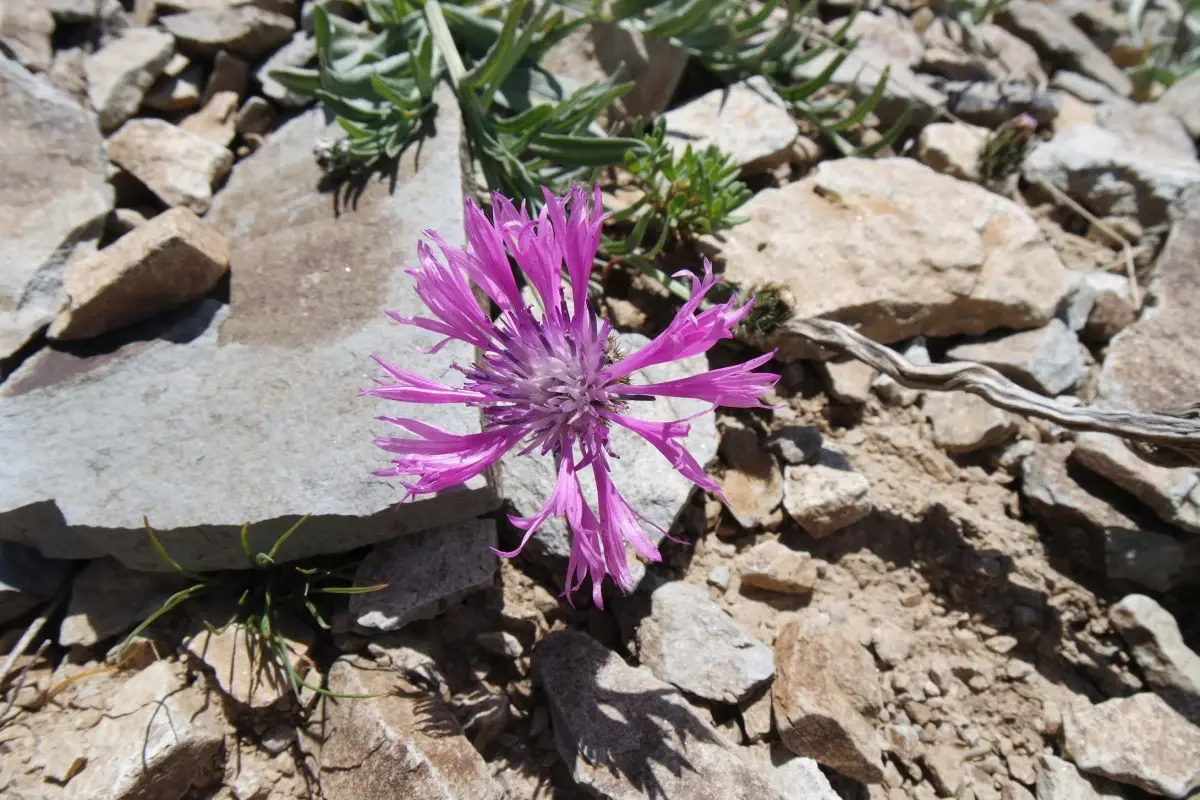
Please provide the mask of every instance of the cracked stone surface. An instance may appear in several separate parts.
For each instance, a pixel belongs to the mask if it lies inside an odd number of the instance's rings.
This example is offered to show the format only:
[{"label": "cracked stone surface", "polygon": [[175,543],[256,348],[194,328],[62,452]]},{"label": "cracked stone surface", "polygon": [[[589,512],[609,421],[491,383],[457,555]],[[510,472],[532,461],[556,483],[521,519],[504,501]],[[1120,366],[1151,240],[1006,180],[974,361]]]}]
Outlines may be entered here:
[{"label": "cracked stone surface", "polygon": [[230,244],[231,306],[207,299],[140,331],[143,337],[91,358],[47,349],[25,363],[0,389],[0,436],[7,454],[0,462],[0,539],[28,543],[51,555],[80,559],[110,554],[134,569],[165,570],[139,525],[147,514],[169,553],[190,569],[246,568],[237,531],[249,519],[253,546],[264,550],[305,512],[313,515],[279,553],[283,560],[341,551],[486,513],[498,504],[484,476],[460,488],[400,506],[396,484],[369,475],[388,462],[371,439],[395,428],[370,421],[380,413],[419,417],[428,423],[466,433],[480,429],[477,412],[456,405],[410,406],[357,399],[357,390],[370,383],[372,352],[410,360],[409,367],[435,379],[451,379],[450,363],[474,360],[471,347],[452,343],[435,356],[415,355],[435,344],[438,336],[390,322],[383,308],[414,315],[423,309],[400,265],[414,261],[421,230],[434,227],[455,243],[463,241],[459,119],[452,96],[444,96],[436,135],[402,161],[394,194],[384,182],[370,184],[355,205],[335,210],[333,196],[318,189],[321,173],[311,154],[312,142],[332,129],[319,111],[308,112],[274,133],[266,146],[240,163],[206,219]]}]

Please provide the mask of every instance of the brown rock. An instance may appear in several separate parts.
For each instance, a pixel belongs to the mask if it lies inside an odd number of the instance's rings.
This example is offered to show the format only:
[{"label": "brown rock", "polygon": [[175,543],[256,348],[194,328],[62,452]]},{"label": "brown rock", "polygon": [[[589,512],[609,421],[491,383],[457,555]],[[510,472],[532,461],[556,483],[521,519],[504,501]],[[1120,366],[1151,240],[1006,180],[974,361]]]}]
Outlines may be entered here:
[{"label": "brown rock", "polygon": [[867,478],[859,473],[822,464],[789,466],[785,472],[784,507],[788,514],[814,538],[823,538],[865,517],[871,511],[870,484]]},{"label": "brown rock", "polygon": [[746,427],[729,425],[721,439],[720,451],[728,467],[720,483],[733,516],[743,528],[752,529],[779,522],[781,518],[777,511],[783,499],[784,491],[783,476],[776,460],[759,441],[756,432]]},{"label": "brown rock", "polygon": [[63,279],[68,304],[51,325],[47,336],[61,340],[84,339],[149,318],[206,295],[229,269],[229,255],[225,241],[217,231],[186,209],[178,208],[159,214],[102,251],[71,262]]},{"label": "brown rock", "polygon": [[220,705],[212,703],[199,686],[185,686],[180,665],[160,660],[130,678],[112,697],[106,714],[90,734],[85,769],[68,784],[64,796],[68,800],[94,800],[101,797],[116,800],[145,800],[162,797],[182,797],[192,784],[203,785],[221,776],[226,722],[221,718]]},{"label": "brown rock", "polygon": [[1200,272],[1195,268],[1200,259],[1200,199],[1200,195],[1186,205],[1184,212],[1174,225],[1157,262],[1149,291],[1155,302],[1147,307],[1141,319],[1113,339],[1104,362],[1099,383],[1100,395],[1111,402],[1145,411],[1179,408],[1196,400],[1196,388],[1200,383]]},{"label": "brown rock", "polygon": [[996,408],[976,395],[964,392],[937,392],[926,395],[922,409],[931,422],[935,444],[952,454],[966,453],[1006,444],[1017,432],[1017,421],[1011,414]]},{"label": "brown rock", "polygon": [[[185,648],[199,663],[207,666],[224,695],[238,705],[251,709],[277,708],[289,705],[294,698],[292,686],[286,673],[269,648],[271,644],[265,641],[254,631],[239,623],[233,623],[218,631],[205,630],[185,641]],[[292,659],[292,667],[302,679],[308,670],[304,662],[308,646],[301,641],[288,638],[286,642]]]},{"label": "brown rock", "polygon": [[49,11],[36,0],[7,0],[0,10],[0,43],[12,52],[18,63],[31,70],[43,72],[50,70],[53,60],[51,38],[55,29],[55,22]]},{"label": "brown rock", "polygon": [[342,657],[329,671],[329,689],[334,692],[371,697],[325,700],[319,733],[322,741],[319,752],[322,789],[331,800],[390,800],[394,798],[454,798],[464,800],[499,800],[504,791],[491,779],[487,766],[438,696],[406,683],[399,672],[353,657]]},{"label": "brown rock", "polygon": [[1190,722],[1158,696],[1150,693],[1141,693],[1127,698],[1114,698],[1094,706],[1065,715],[1063,725],[1063,751],[1082,771],[1132,785],[1151,793],[1181,800],[1200,785],[1200,728]]},{"label": "brown rock", "polygon": [[1200,533],[1200,471],[1192,468],[1167,468],[1151,464],[1141,458],[1116,436],[1097,433],[1086,433],[1079,436],[1076,448],[1072,455],[1073,461],[1119,486],[1140,500],[1163,520],[1175,526],[1194,533]]},{"label": "brown rock", "polygon": [[834,628],[793,618],[782,628],[775,643],[776,677],[772,690],[775,717],[781,739],[792,752],[815,760],[853,779],[870,784],[882,782],[883,776],[881,754],[871,719],[878,712],[881,702],[877,671],[870,652]]},{"label": "brown rock", "polygon": [[[1069,275],[1027,211],[979,186],[941,175],[909,158],[872,159],[845,158],[824,162],[805,180],[758,193],[741,211],[750,221],[732,230],[724,251],[727,279],[741,283],[782,282],[793,294],[796,317],[820,316],[858,325],[861,333],[878,341],[892,342],[922,334],[944,336],[960,333],[978,334],[1000,327],[1023,329],[1047,324],[1071,283]],[[803,352],[803,340],[789,333],[784,325],[776,337],[786,359]]]},{"label": "brown rock", "polygon": [[202,104],[206,104],[217,92],[232,91],[240,98],[246,94],[249,77],[249,65],[243,60],[221,49],[216,54],[213,63],[213,68],[205,88],[204,94],[201,99]]},{"label": "brown rock", "polygon": [[831,361],[821,362],[830,396],[836,401],[853,405],[863,405],[869,400],[871,387],[877,373],[871,366],[855,359],[843,361]]},{"label": "brown rock", "polygon": [[231,91],[221,91],[212,96],[200,110],[181,121],[180,128],[226,148],[233,140],[236,134],[238,103],[238,95]]},{"label": "brown rock", "polygon": [[108,140],[109,159],[135,176],[169,206],[181,206],[199,214],[206,212],[211,202],[213,185],[228,173],[232,165],[232,155],[226,148],[159,119],[135,119],[128,122]]},{"label": "brown rock", "polygon": [[742,585],[785,594],[807,594],[812,591],[818,578],[816,564],[807,553],[795,551],[774,540],[768,540],[759,543],[738,556],[736,564]]}]

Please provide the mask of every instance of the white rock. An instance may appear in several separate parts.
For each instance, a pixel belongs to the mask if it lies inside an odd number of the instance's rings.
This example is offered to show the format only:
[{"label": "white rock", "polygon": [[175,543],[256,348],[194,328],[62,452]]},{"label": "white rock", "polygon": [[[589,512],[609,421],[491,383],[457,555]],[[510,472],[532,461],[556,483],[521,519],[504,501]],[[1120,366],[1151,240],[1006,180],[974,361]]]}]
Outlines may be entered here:
[{"label": "white rock", "polygon": [[383,590],[351,596],[348,615],[356,629],[367,632],[384,632],[398,630],[414,620],[434,618],[472,593],[492,586],[499,569],[498,559],[493,550],[496,545],[495,523],[490,520],[472,520],[455,525],[403,536],[375,547],[360,564],[356,574],[356,583],[363,585],[388,584]]},{"label": "white rock", "polygon": [[788,514],[814,538],[823,538],[865,517],[871,511],[870,484],[867,478],[859,473],[817,464],[788,467],[785,473],[784,507]]},{"label": "white rock", "polygon": [[985,128],[959,123],[934,123],[924,127],[918,138],[918,158],[925,164],[940,173],[967,180],[978,181],[981,177],[979,168],[980,158],[991,132]]},{"label": "white rock", "polygon": [[[749,220],[729,232],[723,251],[727,279],[747,286],[768,281],[782,283],[793,295],[796,317],[825,316],[856,326],[861,333],[880,342],[893,342],[919,335],[980,334],[999,327],[1022,329],[1046,325],[1071,285],[1071,277],[1026,210],[979,186],[939,174],[910,158],[871,159],[844,158],[823,162],[804,180],[759,192],[739,211]],[[785,361],[811,357],[811,347],[783,325],[773,339]]]},{"label": "white rock", "polygon": [[1078,384],[1087,374],[1083,349],[1076,335],[1060,320],[1054,319],[1045,327],[1029,331],[1024,331],[984,342],[962,344],[950,349],[946,355],[953,360],[978,362],[994,368],[1027,387],[1052,396],[1060,394]]},{"label": "white rock", "polygon": [[1065,715],[1063,722],[1063,752],[1082,771],[1132,785],[1151,793],[1181,800],[1200,786],[1200,729],[1158,696],[1150,693],[1141,693],[1131,697],[1111,699],[1086,709],[1077,709]]},{"label": "white rock", "polygon": [[743,701],[771,681],[775,671],[771,649],[742,630],[730,615],[713,602],[705,589],[681,582],[671,582],[658,587],[651,595],[650,614],[643,619],[637,630],[638,655],[641,663],[657,676],[687,693],[709,701],[733,704]]},{"label": "white rock", "polygon": [[136,113],[146,93],[170,61],[174,51],[174,40],[172,36],[154,28],[138,28],[129,31],[86,58],[84,64],[91,104],[99,116],[101,128],[107,132],[115,129]]},{"label": "white rock", "polygon": [[766,172],[789,160],[792,145],[799,133],[799,129],[791,114],[765,78],[756,76],[723,89],[716,89],[664,114],[668,140],[679,155],[689,144],[697,154],[712,145],[731,156],[744,175]]},{"label": "white rock", "polygon": [[1132,649],[1136,661],[1150,684],[1161,689],[1174,691],[1200,698],[1200,657],[1184,643],[1178,624],[1173,616],[1149,596],[1134,594],[1125,597],[1109,610],[1109,619]]}]

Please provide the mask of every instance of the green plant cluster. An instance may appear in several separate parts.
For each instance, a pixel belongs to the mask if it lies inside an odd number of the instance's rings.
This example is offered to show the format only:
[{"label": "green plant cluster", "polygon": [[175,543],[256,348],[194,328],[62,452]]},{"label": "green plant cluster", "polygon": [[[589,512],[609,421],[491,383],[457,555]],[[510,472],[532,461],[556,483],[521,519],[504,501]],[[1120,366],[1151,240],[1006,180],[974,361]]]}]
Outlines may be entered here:
[{"label": "green plant cluster", "polygon": [[1169,87],[1179,80],[1200,70],[1200,0],[1181,0],[1181,19],[1169,21],[1162,37],[1146,36],[1143,31],[1149,0],[1132,0],[1127,10],[1131,30],[1142,45],[1142,61],[1130,70],[1135,84],[1135,96],[1146,98],[1151,96],[1154,85]]},{"label": "green plant cluster", "polygon": [[[365,22],[351,22],[317,6],[312,17],[319,60],[316,69],[282,68],[272,75],[290,89],[313,95],[335,114],[346,136],[317,146],[318,159],[330,172],[351,173],[381,169],[418,138],[435,105],[437,82],[448,77],[462,113],[467,144],[483,187],[540,206],[543,185],[561,193],[572,183],[592,183],[600,167],[623,165],[644,195],[632,206],[616,214],[602,250],[606,256],[644,271],[680,292],[655,266],[655,259],[669,247],[727,229],[740,221],[734,213],[751,196],[728,157],[714,149],[678,152],[666,142],[664,125],[637,123],[630,135],[611,135],[597,122],[606,109],[633,87],[618,72],[605,80],[586,84],[553,74],[539,65],[547,51],[580,26],[601,23],[621,26],[646,37],[668,41],[726,82],[764,75],[797,117],[803,118],[845,155],[870,155],[896,140],[909,123],[906,114],[874,143],[861,149],[846,139],[847,132],[863,123],[885,95],[886,71],[866,97],[854,100],[855,87],[831,96],[827,86],[854,46],[846,35],[853,17],[827,40],[814,41],[806,31],[817,1],[766,0],[753,10],[741,0],[543,0],[484,1],[364,0]],[[797,70],[817,58],[826,59],[818,75],[794,81]]]},{"label": "green plant cluster", "polygon": [[189,586],[172,595],[125,638],[114,658],[119,663],[132,642],[157,620],[186,602],[202,595],[232,596],[237,598],[237,612],[219,628],[209,628],[214,634],[232,625],[244,627],[255,649],[254,660],[271,673],[285,680],[299,699],[302,687],[326,696],[344,696],[307,683],[297,671],[289,643],[282,630],[284,620],[290,615],[307,616],[321,629],[329,630],[327,599],[339,595],[361,594],[380,590],[387,585],[354,586],[350,564],[329,568],[277,564],[275,560],[281,548],[307,519],[307,514],[280,536],[267,552],[255,552],[250,545],[248,521],[240,530],[240,543],[250,569],[200,573],[189,571],[170,556],[145,518],[143,523],[148,537],[159,558],[174,572],[191,582]]}]

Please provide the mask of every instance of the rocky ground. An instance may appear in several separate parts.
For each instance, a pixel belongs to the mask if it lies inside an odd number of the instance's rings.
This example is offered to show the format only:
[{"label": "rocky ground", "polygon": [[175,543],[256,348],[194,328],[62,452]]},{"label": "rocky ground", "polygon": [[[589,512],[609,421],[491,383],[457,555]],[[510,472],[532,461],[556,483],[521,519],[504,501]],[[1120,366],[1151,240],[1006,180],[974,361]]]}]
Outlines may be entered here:
[{"label": "rocky ground", "polygon": [[[1119,439],[1019,418],[966,393],[915,392],[855,361],[821,360],[786,326],[769,334],[781,378],[768,409],[698,416],[687,445],[724,488],[728,508],[678,477],[646,443],[614,431],[615,481],[640,514],[673,532],[660,565],[634,564],[639,588],[598,608],[559,597],[570,538],[553,520],[513,562],[487,549],[518,540],[505,515],[538,509],[555,479],[545,458],[510,455],[488,479],[398,508],[395,486],[372,479],[371,407],[353,394],[368,382],[374,351],[437,378],[473,354],[453,346],[419,358],[435,337],[391,325],[380,308],[412,314],[419,304],[401,270],[426,227],[462,242],[462,126],[452,93],[440,92],[435,134],[401,159],[395,182],[346,187],[324,178],[312,150],[334,128],[320,110],[267,75],[272,67],[313,62],[312,3],[289,0],[7,0],[0,13],[0,442],[0,795],[16,798],[218,798],[225,800],[574,797],[1037,800],[1196,798],[1200,785],[1200,470],[1150,463]],[[722,92],[674,47],[585,28],[545,58],[547,68],[586,81],[627,59],[637,86],[609,119],[664,113],[673,141],[712,142],[731,154],[754,192],[740,225],[710,247],[730,281],[780,284],[797,315],[837,318],[920,364],[976,360],[1063,404],[1163,410],[1193,404],[1200,379],[1200,73],[1145,96],[1125,70],[1139,46],[1119,3],[1013,0],[969,32],[934,5],[873,1],[851,26],[860,46],[830,77],[831,86],[866,93],[889,66],[885,98],[850,136],[859,145],[876,141],[909,103],[919,110],[902,138],[875,158],[842,158],[757,77]],[[630,347],[661,330],[674,304],[652,280],[613,269],[601,305]],[[121,648],[126,634],[195,580],[171,573],[141,527],[145,514],[171,557],[210,582]],[[319,597],[291,563],[346,569],[379,592]],[[751,344],[734,343],[634,378],[665,381],[753,355]],[[249,572],[237,531],[249,519],[251,552],[263,551],[304,513],[312,515],[280,551],[278,569]],[[259,606],[271,580],[271,637],[225,622]],[[458,431],[480,428],[466,410],[435,405],[415,412]],[[656,401],[640,416],[673,420],[701,410],[689,400]],[[836,31],[851,4],[822,1],[815,28]],[[1179,5],[1158,0],[1146,12],[1159,33],[1178,22]],[[297,686],[262,652],[264,640],[283,647]],[[991,151],[1023,113],[1029,140]],[[614,174],[608,201],[625,202],[626,183]],[[828,60],[814,59],[795,79],[820,74]]]}]

